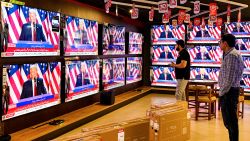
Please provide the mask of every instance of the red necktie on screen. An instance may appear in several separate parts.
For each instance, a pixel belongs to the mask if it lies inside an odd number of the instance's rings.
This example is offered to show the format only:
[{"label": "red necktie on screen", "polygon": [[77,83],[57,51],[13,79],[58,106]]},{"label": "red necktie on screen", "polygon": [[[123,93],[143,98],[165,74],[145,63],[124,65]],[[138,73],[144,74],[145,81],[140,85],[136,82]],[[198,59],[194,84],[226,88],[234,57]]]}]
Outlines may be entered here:
[{"label": "red necktie on screen", "polygon": [[35,96],[39,95],[37,93],[37,81],[35,77],[34,82],[34,96]]},{"label": "red necktie on screen", "polygon": [[167,74],[165,74],[165,80],[167,80]]},{"label": "red necktie on screen", "polygon": [[82,73],[82,85],[84,85],[84,73]]},{"label": "red necktie on screen", "polygon": [[36,28],[35,23],[32,24],[33,28],[33,32],[32,41],[36,41]]}]

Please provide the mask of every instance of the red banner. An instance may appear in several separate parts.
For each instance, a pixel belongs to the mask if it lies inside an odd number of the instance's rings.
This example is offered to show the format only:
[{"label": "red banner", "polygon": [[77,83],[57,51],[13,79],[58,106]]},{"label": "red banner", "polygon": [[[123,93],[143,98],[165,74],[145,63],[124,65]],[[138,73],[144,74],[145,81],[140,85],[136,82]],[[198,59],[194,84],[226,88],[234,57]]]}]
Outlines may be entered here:
[{"label": "red banner", "polygon": [[231,14],[231,6],[232,5],[228,4],[227,9],[227,16],[230,16]]},{"label": "red banner", "polygon": [[242,22],[241,21],[241,10],[239,10],[238,15],[238,23]]},{"label": "red banner", "polygon": [[168,12],[169,17],[171,17],[172,13],[172,9],[170,8],[169,7]]},{"label": "red banner", "polygon": [[169,17],[168,13],[164,13],[162,16],[162,23],[168,23],[169,21]]},{"label": "red banner", "polygon": [[186,23],[190,23],[190,14],[185,14],[185,18],[184,22]]},{"label": "red banner", "polygon": [[200,1],[195,1],[194,4],[194,14],[196,14],[200,13]]},{"label": "red banner", "polygon": [[139,9],[137,8],[133,8],[132,11],[131,15],[131,19],[137,19],[139,14]]},{"label": "red banner", "polygon": [[151,7],[151,10],[149,12],[149,21],[153,21],[154,17],[154,7]]},{"label": "red banner", "polygon": [[210,13],[209,18],[210,16],[210,21],[215,22],[216,22],[217,18],[217,3],[210,3],[209,6]]},{"label": "red banner", "polygon": [[168,10],[168,2],[166,1],[159,1],[158,4],[159,13],[166,13]]},{"label": "red banner", "polygon": [[222,26],[223,22],[223,20],[220,16],[219,18],[218,16],[216,24],[218,26]]},{"label": "red banner", "polygon": [[179,13],[178,16],[179,14],[178,19],[178,24],[182,24],[185,19],[185,14],[186,14],[185,10],[181,9],[180,11],[179,9]]},{"label": "red banner", "polygon": [[187,1],[188,0],[180,0],[180,4],[185,4]]},{"label": "red banner", "polygon": [[177,6],[177,0],[169,0],[170,8],[176,8]]},{"label": "red banner", "polygon": [[196,26],[200,26],[201,21],[200,18],[194,18],[194,25]]},{"label": "red banner", "polygon": [[110,8],[112,4],[112,0],[104,0],[105,3],[106,1],[105,5],[105,9],[106,13],[109,13],[109,8]]}]

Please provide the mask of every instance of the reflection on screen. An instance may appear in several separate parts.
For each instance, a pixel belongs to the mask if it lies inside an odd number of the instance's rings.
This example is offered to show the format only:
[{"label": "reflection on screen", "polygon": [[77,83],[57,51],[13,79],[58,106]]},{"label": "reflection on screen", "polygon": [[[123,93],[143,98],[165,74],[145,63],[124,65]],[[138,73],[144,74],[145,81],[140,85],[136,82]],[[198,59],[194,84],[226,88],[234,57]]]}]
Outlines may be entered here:
[{"label": "reflection on screen", "polygon": [[129,57],[127,60],[127,69],[126,74],[127,72],[126,77],[126,82],[127,84],[139,81],[142,79],[142,58],[140,57]]}]

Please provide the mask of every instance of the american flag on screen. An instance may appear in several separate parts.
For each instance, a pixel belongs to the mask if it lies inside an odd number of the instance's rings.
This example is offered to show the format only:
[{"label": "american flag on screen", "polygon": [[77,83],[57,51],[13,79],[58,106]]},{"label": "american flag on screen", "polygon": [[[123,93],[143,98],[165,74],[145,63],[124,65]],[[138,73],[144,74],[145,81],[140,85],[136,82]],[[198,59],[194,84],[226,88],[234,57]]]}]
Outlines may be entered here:
[{"label": "american flag on screen", "polygon": [[131,65],[130,70],[127,71],[131,71],[131,73],[133,77],[133,78],[137,78],[138,76],[139,74],[140,76],[141,71],[140,73],[139,67],[135,65]]},{"label": "american flag on screen", "polygon": [[194,79],[197,77],[195,76],[199,74],[197,70],[195,69],[197,68],[191,68],[190,74],[190,78],[193,79]]},{"label": "american flag on screen", "polygon": [[169,66],[168,71],[171,75],[171,76],[174,80],[176,77],[175,78],[175,73],[174,68],[170,67]]},{"label": "american flag on screen", "polygon": [[13,3],[13,7],[11,8],[4,7],[2,4],[2,21],[3,23],[7,23],[9,26],[9,33],[8,38],[9,36],[8,41],[10,43],[17,43],[17,42],[19,38],[20,33],[21,35],[21,21],[19,11],[19,6],[14,4]]},{"label": "american flag on screen", "polygon": [[118,26],[117,28],[116,26],[116,31],[114,35],[115,42],[120,43],[125,43],[125,27],[122,27]]},{"label": "american flag on screen", "polygon": [[189,37],[190,35],[189,40],[193,40],[196,36],[197,32],[201,30],[199,26],[193,26],[193,30],[189,32],[191,33],[190,34]]},{"label": "american flag on screen", "polygon": [[229,23],[231,24],[226,24],[226,27],[225,25],[227,32],[228,33],[232,33],[234,28],[237,26],[233,23]]},{"label": "american flag on screen", "polygon": [[114,78],[119,78],[123,79],[125,76],[125,62],[123,63],[115,64],[114,67]]},{"label": "american flag on screen", "polygon": [[248,57],[243,57],[243,59],[245,67],[246,68],[250,69],[250,61]]},{"label": "american flag on screen", "polygon": [[189,51],[191,61],[193,61],[196,56],[197,53],[199,53],[199,49],[196,47],[192,47],[194,48],[189,48],[188,52]]},{"label": "american flag on screen", "polygon": [[48,12],[48,17],[47,15],[48,21],[48,27],[46,31],[46,32],[48,36],[48,40],[51,44],[56,45],[60,44],[59,43],[59,39],[60,33],[58,32],[52,32],[52,21],[53,17],[58,16],[60,16],[60,14],[55,12]]},{"label": "american flag on screen", "polygon": [[53,63],[42,63],[32,64],[14,65],[10,65],[7,74],[7,81],[8,85],[10,88],[10,104],[14,104],[19,102],[20,98],[23,84],[30,78],[30,66],[32,65],[36,65],[37,69],[38,77],[43,79],[44,85],[47,91],[48,89],[49,93],[55,94],[59,94],[60,92],[60,78],[61,74],[60,63],[56,62],[51,62]]},{"label": "american flag on screen", "polygon": [[156,41],[158,40],[161,34],[164,30],[164,29],[163,25],[158,25],[160,26],[153,26],[153,30],[154,38]]},{"label": "american flag on screen", "polygon": [[220,62],[221,58],[222,58],[223,52],[219,46],[213,46],[213,51],[212,49],[213,53],[213,60],[218,61],[216,62]]},{"label": "american flag on screen", "polygon": [[208,31],[210,37],[214,38],[219,40],[221,37],[221,27],[219,26],[209,27],[207,24],[205,27],[206,31]]},{"label": "american flag on screen", "polygon": [[250,82],[249,75],[247,74],[243,74],[243,78],[242,79],[244,82],[246,86],[250,86]]},{"label": "american flag on screen", "polygon": [[69,90],[74,90],[75,88],[76,83],[77,79],[77,75],[80,74],[80,66],[79,66],[75,63],[67,65],[66,70],[67,73],[69,78],[69,83],[68,81],[69,85]]},{"label": "american flag on screen", "polygon": [[171,25],[169,29],[170,29],[170,30],[173,34],[173,36],[177,39],[182,39],[183,40],[185,35],[182,34],[185,34],[185,25],[183,25],[175,27]]},{"label": "american flag on screen", "polygon": [[95,85],[99,84],[99,61],[95,60],[91,60],[87,61],[88,66],[88,70],[89,74],[90,83]]},{"label": "american flag on screen", "polygon": [[163,72],[161,68],[159,67],[153,67],[153,71],[154,81],[157,81],[158,80],[161,73]]},{"label": "american flag on screen", "polygon": [[60,94],[60,86],[61,78],[60,80],[61,76],[60,78],[61,74],[61,66],[59,62],[53,62],[49,64],[50,80],[50,85],[49,92],[53,94]]},{"label": "american flag on screen", "polygon": [[154,59],[158,60],[162,52],[164,52],[163,48],[161,47],[163,46],[153,46],[153,49]]},{"label": "american flag on screen", "polygon": [[241,23],[241,25],[243,28],[244,32],[249,33],[250,33],[250,27],[249,23],[243,23],[245,24]]}]

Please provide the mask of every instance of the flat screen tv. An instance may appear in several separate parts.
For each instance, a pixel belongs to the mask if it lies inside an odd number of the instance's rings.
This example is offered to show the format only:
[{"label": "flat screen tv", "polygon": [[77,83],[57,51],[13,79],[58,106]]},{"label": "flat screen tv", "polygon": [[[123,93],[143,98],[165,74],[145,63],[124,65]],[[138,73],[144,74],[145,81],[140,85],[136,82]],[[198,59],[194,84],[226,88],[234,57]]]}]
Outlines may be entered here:
[{"label": "flat screen tv", "polygon": [[226,24],[225,28],[226,28],[227,33],[231,33],[232,34],[236,36],[234,37],[240,37],[238,38],[245,37],[250,37],[250,23],[248,22],[231,22],[233,23]]},{"label": "flat screen tv", "polygon": [[99,60],[86,60],[84,61],[67,61],[66,64],[66,81],[65,87],[66,85],[66,100],[64,101],[69,101],[77,99],[91,95],[99,92],[99,70],[100,72]]},{"label": "flat screen tv", "polygon": [[190,74],[190,79],[198,80],[202,80],[206,81],[207,80],[211,80],[218,81],[219,73],[219,68],[212,68],[196,67],[191,67]]},{"label": "flat screen tv", "polygon": [[141,33],[129,32],[129,54],[142,54],[142,46],[144,38],[142,34]]},{"label": "flat screen tv", "polygon": [[107,90],[122,86],[125,84],[125,58],[113,58],[111,59],[104,59],[103,62],[103,82],[104,90]]},{"label": "flat screen tv", "polygon": [[205,46],[199,46],[197,45],[193,47],[188,47],[188,53],[189,51],[192,66],[205,66],[216,67],[220,67],[221,63],[222,55],[223,57],[223,52],[220,48],[219,46],[213,46],[209,45]]},{"label": "flat screen tv", "polygon": [[241,87],[245,88],[244,89],[244,91],[249,92],[250,92],[250,74],[243,74],[243,77],[241,81],[240,82]]},{"label": "flat screen tv", "polygon": [[185,40],[185,26],[183,25],[179,25],[175,26],[171,25],[153,25],[151,29],[151,40],[153,45],[160,45],[175,44],[175,41],[179,39]]},{"label": "flat screen tv", "polygon": [[4,57],[30,56],[55,56],[60,55],[59,38],[60,34],[59,33],[60,13],[48,11],[45,10],[12,4],[12,7],[6,7],[6,3],[2,3],[1,10],[1,20],[3,27],[4,37],[3,41],[3,45],[1,49],[1,56]]},{"label": "flat screen tv", "polygon": [[238,38],[237,40],[236,38],[236,43],[235,47],[242,55],[246,56],[250,56],[250,42],[249,38]]},{"label": "flat screen tv", "polygon": [[175,62],[176,58],[177,60],[178,53],[175,49],[175,46],[171,45],[154,45],[152,48],[152,64],[155,65],[167,65],[171,63],[171,62]]},{"label": "flat screen tv", "polygon": [[250,57],[243,56],[242,58],[244,62],[244,73],[249,74],[250,74]]},{"label": "flat screen tv", "polygon": [[69,16],[67,16],[66,19],[66,25],[67,37],[67,42],[65,47],[65,54],[66,56],[77,55],[98,55],[98,22],[80,18]]},{"label": "flat screen tv", "polygon": [[126,84],[129,84],[134,82],[138,82],[138,81],[142,80],[142,57],[128,57],[127,59],[127,63],[126,78]]},{"label": "flat screen tv", "polygon": [[103,55],[110,55],[121,54],[125,54],[125,27],[123,26],[117,26],[109,24],[104,24],[103,27]]},{"label": "flat screen tv", "polygon": [[151,85],[154,86],[163,86],[176,87],[176,82],[174,68],[170,67],[154,66],[152,66],[151,73],[150,72],[151,76],[151,83],[152,81]]},{"label": "flat screen tv", "polygon": [[221,26],[211,25],[201,25],[199,26],[193,26],[188,28],[188,38],[187,43],[206,43],[204,44],[218,43],[221,37]]},{"label": "flat screen tv", "polygon": [[4,65],[3,68],[3,97],[2,95],[3,106],[2,104],[3,109],[2,120],[6,120],[15,117],[32,112],[46,108],[60,103],[60,94],[61,72],[61,66],[60,62],[52,62],[48,63],[23,64],[19,65],[15,64],[11,65]]}]

